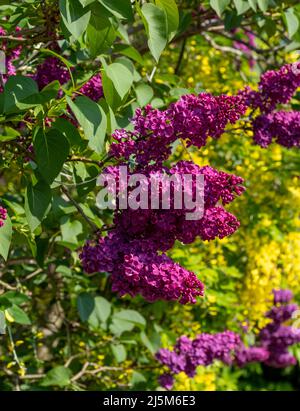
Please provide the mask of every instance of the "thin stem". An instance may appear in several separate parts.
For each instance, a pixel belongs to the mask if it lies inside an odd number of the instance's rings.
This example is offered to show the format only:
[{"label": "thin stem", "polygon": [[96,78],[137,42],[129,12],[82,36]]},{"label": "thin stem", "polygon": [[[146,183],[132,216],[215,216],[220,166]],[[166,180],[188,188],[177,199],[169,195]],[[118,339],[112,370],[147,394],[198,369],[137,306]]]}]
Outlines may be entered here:
[{"label": "thin stem", "polygon": [[17,287],[12,286],[9,284],[1,280],[0,281],[0,285],[4,288],[8,290],[15,291],[13,290],[17,290]]},{"label": "thin stem", "polygon": [[175,74],[178,75],[180,70],[180,68],[184,54],[187,39],[185,38],[184,38],[182,43],[180,52],[178,60],[176,66],[175,70]]},{"label": "thin stem", "polygon": [[192,162],[194,162],[193,158],[192,157],[190,152],[188,151],[182,138],[180,138],[181,143],[184,150],[189,157]]},{"label": "thin stem", "polygon": [[96,160],[92,160],[87,158],[81,157],[73,157],[68,159],[65,161],[70,162],[80,162],[94,164],[98,166],[101,162]]},{"label": "thin stem", "polygon": [[11,327],[8,325],[7,324],[7,328],[10,342],[13,355],[15,361],[19,367],[19,368],[23,370],[25,369],[23,365],[21,363],[18,357],[17,353],[15,349],[15,346],[12,333],[11,331]]},{"label": "thin stem", "polygon": [[93,232],[95,232],[99,231],[99,229],[97,225],[91,221],[89,217],[88,218],[81,207],[70,195],[66,187],[62,186],[61,187],[62,192],[67,196],[67,197],[84,219],[90,226],[92,228]]}]

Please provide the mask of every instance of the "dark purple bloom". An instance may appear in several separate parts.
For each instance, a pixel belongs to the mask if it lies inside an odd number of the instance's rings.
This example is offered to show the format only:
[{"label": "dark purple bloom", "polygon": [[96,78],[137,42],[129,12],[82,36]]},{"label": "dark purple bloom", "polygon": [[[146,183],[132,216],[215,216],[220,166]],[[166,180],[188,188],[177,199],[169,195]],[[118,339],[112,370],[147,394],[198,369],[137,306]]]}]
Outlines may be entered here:
[{"label": "dark purple bloom", "polygon": [[102,85],[101,74],[97,74],[91,78],[80,88],[79,92],[93,100],[93,101],[98,102],[103,95],[103,90]]},{"label": "dark purple bloom", "polygon": [[283,146],[289,148],[296,147],[300,147],[300,113],[295,111],[288,112],[284,111],[277,112],[259,116],[253,121],[254,140],[257,144],[264,148],[268,146],[274,141]]},{"label": "dark purple bloom", "polygon": [[70,74],[66,66],[63,64],[61,60],[55,57],[48,57],[37,67],[36,74],[32,77],[37,83],[40,90],[50,83],[56,80],[62,85],[66,83],[70,80]]},{"label": "dark purple bloom", "polygon": [[159,378],[159,382],[162,387],[168,390],[171,390],[174,384],[174,379],[172,375],[170,374],[162,374]]},{"label": "dark purple bloom", "polygon": [[0,229],[4,224],[4,222],[7,218],[7,210],[4,208],[0,206]]},{"label": "dark purple bloom", "polygon": [[245,104],[255,109],[260,108],[261,112],[266,114],[272,112],[278,104],[285,104],[289,102],[293,96],[296,90],[300,85],[300,63],[287,64],[283,66],[278,70],[269,70],[262,75],[258,86],[258,91],[253,90],[248,86],[239,92],[239,96],[241,96]]},{"label": "dark purple bloom", "polygon": [[293,297],[293,294],[290,290],[286,289],[280,289],[278,290],[273,290],[274,300],[274,304],[282,303],[286,303],[290,301]]}]

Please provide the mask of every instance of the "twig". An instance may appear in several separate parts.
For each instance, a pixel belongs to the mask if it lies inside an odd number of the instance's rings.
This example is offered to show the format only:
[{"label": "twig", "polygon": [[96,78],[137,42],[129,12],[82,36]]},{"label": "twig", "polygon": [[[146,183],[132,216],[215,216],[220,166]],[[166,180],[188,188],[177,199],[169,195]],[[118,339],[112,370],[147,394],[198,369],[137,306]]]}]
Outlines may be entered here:
[{"label": "twig", "polygon": [[67,361],[65,362],[64,367],[67,367],[65,368],[69,367],[69,366],[73,361],[73,360],[83,355],[85,355],[85,353],[78,353],[80,354],[71,355],[73,356],[69,357]]},{"label": "twig", "polygon": [[95,233],[100,230],[99,229],[98,226],[90,220],[90,218],[86,215],[81,207],[70,195],[66,187],[62,186],[61,187],[62,192],[67,196],[67,197],[84,219],[90,226]]},{"label": "twig", "polygon": [[34,277],[39,274],[44,270],[40,268],[36,270],[28,275],[23,279],[21,279],[21,282],[26,281]]},{"label": "twig", "polygon": [[149,77],[148,75],[148,81],[151,83],[155,74],[156,70],[157,70],[157,66],[155,66],[152,71],[150,75]]},{"label": "twig", "polygon": [[10,342],[13,355],[14,359],[19,367],[20,369],[24,370],[24,366],[21,364],[16,351],[15,348],[15,346],[12,334],[11,329],[9,325],[7,325],[7,328]]},{"label": "twig", "polygon": [[31,257],[19,257],[21,258],[9,259],[6,263],[7,266],[13,265],[26,264],[34,264],[37,262]]},{"label": "twig", "polygon": [[245,53],[244,53],[240,50],[227,46],[222,46],[217,44],[210,36],[205,33],[203,33],[203,36],[206,40],[214,49],[224,52],[235,54],[241,57],[242,56],[247,54]]},{"label": "twig", "polygon": [[71,381],[74,382],[81,378],[87,371],[86,371],[88,367],[90,364],[91,363],[88,362],[84,363],[84,364],[81,370],[82,371],[79,371],[76,375],[72,377]]},{"label": "twig", "polygon": [[44,378],[46,374],[26,374],[28,375],[20,376],[20,379],[39,379]]},{"label": "twig", "polygon": [[0,285],[6,289],[9,290],[13,291],[18,289],[17,288],[17,287],[9,285],[9,284],[1,280],[0,281]]},{"label": "twig", "polygon": [[180,140],[184,150],[189,157],[192,162],[194,162],[194,161],[190,152],[188,151],[182,138],[180,138]]},{"label": "twig", "polygon": [[92,160],[87,158],[81,157],[73,157],[68,159],[65,161],[70,162],[78,162],[89,163],[94,164],[98,166],[101,166],[101,161]]},{"label": "twig", "polygon": [[180,52],[176,66],[175,70],[175,74],[178,75],[180,70],[181,63],[183,58],[186,45],[186,43],[187,39],[185,38],[184,38],[182,43]]}]

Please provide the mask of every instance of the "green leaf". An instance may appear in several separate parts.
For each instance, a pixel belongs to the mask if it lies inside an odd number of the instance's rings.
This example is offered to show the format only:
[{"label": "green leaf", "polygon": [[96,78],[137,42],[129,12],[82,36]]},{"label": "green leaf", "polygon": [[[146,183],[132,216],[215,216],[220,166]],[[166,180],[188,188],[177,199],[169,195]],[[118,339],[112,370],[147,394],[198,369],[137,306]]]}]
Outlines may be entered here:
[{"label": "green leaf", "polygon": [[9,291],[3,294],[2,294],[0,298],[4,297],[6,299],[12,304],[19,305],[24,303],[30,301],[29,297],[26,295],[16,291]]},{"label": "green leaf", "polygon": [[148,382],[147,381],[147,380],[142,373],[135,371],[133,371],[132,376],[130,382],[133,386],[136,386],[142,383]]},{"label": "green leaf", "polygon": [[85,143],[82,139],[77,129],[72,123],[67,120],[63,118],[57,118],[55,122],[52,124],[52,128],[54,128],[60,131],[67,139],[71,147],[78,148],[83,148],[85,147]]},{"label": "green leaf", "polygon": [[102,70],[102,75],[101,73],[103,91],[106,103],[114,110],[118,110],[116,109],[121,105],[122,101],[114,86],[114,85],[111,79],[109,78],[104,70]]},{"label": "green leaf", "polygon": [[293,8],[289,8],[283,15],[284,21],[287,27],[289,39],[290,38],[294,37],[293,36],[297,31],[299,27],[299,20],[297,16],[294,12],[294,10]]},{"label": "green leaf", "polygon": [[88,319],[89,324],[94,327],[104,326],[106,323],[111,313],[111,305],[105,298],[98,296],[94,298],[94,308]]},{"label": "green leaf", "polygon": [[131,72],[127,67],[120,63],[113,63],[109,65],[108,65],[105,70],[108,77],[113,83],[115,88],[122,100],[126,94],[129,90],[133,82],[133,76]]},{"label": "green leaf", "polygon": [[24,325],[30,325],[31,323],[31,322],[28,316],[24,311],[24,310],[17,306],[18,305],[13,305],[13,306],[8,308],[7,310],[9,314],[14,320],[17,323]]},{"label": "green leaf", "polygon": [[77,237],[83,232],[82,222],[76,220],[72,221],[71,220],[69,216],[63,216],[61,220],[62,241],[71,245],[73,244],[74,245],[78,247],[78,241]]},{"label": "green leaf", "polygon": [[1,136],[0,134],[0,141],[6,142],[4,141],[10,141],[15,139],[20,135],[19,131],[16,130],[10,127],[4,127],[2,134]]},{"label": "green leaf", "polygon": [[165,11],[158,7],[150,3],[147,3],[142,6],[142,10],[141,8],[144,23],[148,38],[148,45],[151,52],[156,61],[158,61],[162,52],[166,46],[168,38],[167,17]]},{"label": "green leaf", "polygon": [[0,311],[0,335],[3,334],[5,334],[6,328],[6,324],[5,313],[2,311]]},{"label": "green leaf", "polygon": [[83,7],[84,6],[85,7],[86,6],[93,3],[95,0],[79,0]]},{"label": "green leaf", "polygon": [[140,83],[135,89],[135,91],[137,98],[137,100],[140,106],[142,107],[149,103],[153,97],[154,93],[152,88],[148,85],[144,83]]},{"label": "green leaf", "polygon": [[79,96],[73,101],[71,98],[67,97],[67,101],[77,120],[83,129],[86,136],[89,140],[88,144],[90,148],[98,153],[103,153],[105,146],[105,138],[107,125],[107,121],[105,113],[101,106],[85,96]]},{"label": "green leaf", "polygon": [[261,11],[266,12],[268,8],[269,4],[269,0],[257,0],[258,6]]},{"label": "green leaf", "polygon": [[25,210],[24,209],[21,205],[14,201],[9,201],[6,199],[2,199],[3,203],[8,207],[11,208],[16,215],[23,215],[25,214]]},{"label": "green leaf", "polygon": [[83,7],[79,0],[60,0],[59,3],[60,12],[62,17],[63,22],[68,31],[77,39],[81,36],[86,29],[90,19],[91,11],[87,8]]},{"label": "green leaf", "polygon": [[0,229],[0,255],[6,260],[8,256],[11,241],[12,233],[12,226],[10,218],[9,219],[9,215],[5,221],[4,220],[4,224]]},{"label": "green leaf", "polygon": [[146,322],[145,318],[135,310],[121,310],[113,315],[112,320],[112,324],[110,325],[110,329],[114,334],[119,335],[123,333],[125,331],[129,331],[133,330],[134,327],[137,327],[141,329],[144,329]]},{"label": "green leaf", "polygon": [[52,195],[50,187],[46,182],[40,181],[34,186],[30,183],[26,189],[25,198],[25,212],[29,227],[32,232],[40,225],[43,219],[49,210],[50,202],[51,204]]},{"label": "green leaf", "polygon": [[219,17],[221,17],[221,16],[225,10],[228,5],[230,4],[230,0],[210,0],[210,3],[211,7],[215,10]]},{"label": "green leaf", "polygon": [[60,172],[69,154],[70,147],[68,141],[64,135],[56,129],[51,128],[46,132],[41,129],[37,132],[33,142],[35,152],[35,156],[38,167],[40,173],[47,183],[51,184]]},{"label": "green leaf", "polygon": [[144,60],[141,54],[133,47],[129,45],[123,44],[115,44],[114,47],[114,51],[118,53],[122,54],[128,57],[142,65],[144,65]]},{"label": "green leaf", "polygon": [[146,332],[141,332],[140,335],[141,342],[145,345],[146,348],[150,351],[152,355],[154,355],[156,351],[156,349],[151,342],[148,337],[145,333]]},{"label": "green leaf", "polygon": [[74,169],[73,167],[74,173],[75,181],[77,185],[77,192],[79,197],[84,197],[91,191],[95,188],[96,184],[97,177],[99,174],[99,168],[95,165],[87,165],[81,162],[79,162],[74,164]]},{"label": "green leaf", "polygon": [[4,107],[6,113],[17,112],[21,110],[25,110],[36,106],[44,104],[57,97],[60,86],[59,82],[57,81],[52,82],[45,87],[40,93],[38,90],[37,85],[32,79],[28,77],[16,76],[11,76],[7,82],[5,86]]},{"label": "green leaf", "polygon": [[175,35],[177,31],[179,24],[179,15],[178,8],[175,1],[173,0],[156,0],[156,5],[165,11],[167,19],[167,24],[168,40],[170,41]]},{"label": "green leaf", "polygon": [[248,0],[248,2],[251,8],[256,12],[257,8],[257,0]]},{"label": "green leaf", "polygon": [[12,112],[17,109],[25,109],[32,105],[24,103],[28,97],[38,94],[38,87],[35,81],[34,82],[31,78],[18,75],[19,76],[10,76],[4,87],[4,111],[7,113]]},{"label": "green leaf", "polygon": [[130,20],[134,19],[133,18],[133,13],[132,9],[131,0],[98,0],[103,6],[118,18],[122,19],[122,18]]},{"label": "green leaf", "polygon": [[117,362],[120,363],[126,360],[127,356],[126,350],[124,346],[125,345],[119,344],[115,345],[111,345],[112,352]]},{"label": "green leaf", "polygon": [[234,0],[234,2],[238,15],[240,15],[246,12],[250,7],[250,6],[247,1],[241,0]]},{"label": "green leaf", "polygon": [[94,299],[90,293],[84,292],[79,295],[77,299],[77,306],[80,318],[83,322],[87,321],[89,318],[94,309],[95,305],[95,303]]},{"label": "green leaf", "polygon": [[276,25],[274,25],[274,20],[273,22],[272,18],[265,18],[265,22],[263,28],[266,33],[268,37],[272,37],[276,32],[277,28],[276,29]]},{"label": "green leaf", "polygon": [[63,366],[57,366],[48,372],[46,376],[41,383],[41,385],[46,387],[49,386],[57,386],[62,388],[70,384],[71,380],[72,373],[70,369]]},{"label": "green leaf", "polygon": [[113,43],[115,39],[117,34],[109,18],[108,13],[104,7],[97,3],[96,2],[92,10],[92,15],[89,24],[87,28],[87,43],[91,56],[98,56],[98,55],[106,52]]}]

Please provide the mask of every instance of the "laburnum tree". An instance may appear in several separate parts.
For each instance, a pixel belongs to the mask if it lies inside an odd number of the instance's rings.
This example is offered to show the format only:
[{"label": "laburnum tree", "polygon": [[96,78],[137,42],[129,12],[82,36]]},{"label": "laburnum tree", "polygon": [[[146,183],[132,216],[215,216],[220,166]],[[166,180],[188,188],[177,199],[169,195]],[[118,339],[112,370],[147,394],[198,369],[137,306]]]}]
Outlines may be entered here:
[{"label": "laburnum tree", "polygon": [[[297,1],[253,0],[176,1],[172,0],[77,0],[43,1],[0,1],[0,152],[0,335],[0,388],[5,390],[60,389],[68,390],[121,389],[172,389],[180,372],[193,379],[199,370],[215,366],[220,373],[230,369],[228,380],[237,381],[240,375],[251,387],[258,368],[267,376],[289,369],[288,382],[296,388],[294,374],[298,363],[300,335],[292,323],[299,306],[289,303],[293,295],[283,282],[264,296],[270,307],[265,314],[266,324],[252,328],[243,303],[230,305],[229,291],[242,284],[234,271],[220,292],[210,267],[203,276],[193,268],[191,248],[205,254],[203,247],[228,241],[243,229],[239,216],[251,209],[257,195],[239,169],[228,171],[225,164],[195,162],[212,146],[218,159],[233,157],[237,164],[246,153],[233,154],[233,148],[249,144],[257,152],[279,146],[287,156],[286,179],[299,178],[297,151],[300,146],[299,100],[300,62],[287,58],[300,44],[300,7]],[[117,201],[113,209],[98,209],[98,176],[103,172],[116,182],[116,193],[120,192],[120,167],[127,167],[128,178],[136,173],[144,177],[150,192],[152,181],[174,176],[182,182],[187,173],[195,178],[188,194],[194,196],[196,176],[204,177],[203,215],[197,220],[186,220],[186,207],[122,209]],[[212,60],[215,52],[229,60],[232,72],[244,81],[238,90],[228,76],[219,78],[219,83],[226,83],[230,91],[213,90],[204,77],[197,85],[186,73],[197,47],[200,52],[205,49]],[[227,321],[210,318],[206,303],[214,286]],[[200,328],[193,335],[183,315],[192,312]],[[228,265],[244,246],[236,240],[235,246],[228,246]],[[182,327],[173,332],[178,313],[183,316]],[[195,59],[192,70],[201,72],[203,64]],[[183,263],[175,256],[182,251],[189,254]],[[274,172],[274,186],[279,180]]]}]

